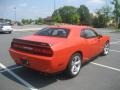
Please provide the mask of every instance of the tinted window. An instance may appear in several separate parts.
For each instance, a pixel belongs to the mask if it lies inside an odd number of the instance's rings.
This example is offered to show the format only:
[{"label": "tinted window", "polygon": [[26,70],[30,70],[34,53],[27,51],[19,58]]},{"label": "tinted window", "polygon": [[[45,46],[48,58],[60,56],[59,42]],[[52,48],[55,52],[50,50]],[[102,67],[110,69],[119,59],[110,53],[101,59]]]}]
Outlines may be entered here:
[{"label": "tinted window", "polygon": [[81,37],[90,38],[97,37],[97,33],[94,31],[90,29],[85,29],[87,30],[83,30],[81,33]]},{"label": "tinted window", "polygon": [[45,28],[41,30],[36,33],[36,35],[47,36],[61,37],[67,37],[69,33],[69,30],[61,28]]},{"label": "tinted window", "polygon": [[0,23],[0,26],[7,26],[11,24],[4,23]]}]

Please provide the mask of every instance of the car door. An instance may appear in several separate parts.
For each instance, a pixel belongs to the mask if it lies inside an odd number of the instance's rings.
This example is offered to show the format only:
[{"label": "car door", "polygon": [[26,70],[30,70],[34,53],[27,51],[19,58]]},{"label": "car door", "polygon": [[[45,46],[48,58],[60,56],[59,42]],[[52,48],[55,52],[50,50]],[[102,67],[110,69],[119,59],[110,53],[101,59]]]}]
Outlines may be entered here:
[{"label": "car door", "polygon": [[86,56],[85,54],[86,58],[88,58],[88,59],[93,57],[97,55],[99,53],[100,49],[100,39],[98,38],[98,34],[93,30],[89,28],[85,29],[81,31],[81,36],[84,40],[84,44],[85,50],[86,54],[85,52]]}]

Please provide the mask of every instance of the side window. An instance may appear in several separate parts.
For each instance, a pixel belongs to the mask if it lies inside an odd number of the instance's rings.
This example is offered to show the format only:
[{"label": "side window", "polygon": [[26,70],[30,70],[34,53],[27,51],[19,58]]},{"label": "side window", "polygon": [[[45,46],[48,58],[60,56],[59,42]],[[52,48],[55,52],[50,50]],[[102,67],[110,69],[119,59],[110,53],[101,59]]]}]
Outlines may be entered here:
[{"label": "side window", "polygon": [[65,37],[67,34],[67,32],[66,31],[62,29],[57,29],[59,30],[55,30],[52,32],[52,36],[61,36]]},{"label": "side window", "polygon": [[88,38],[93,38],[98,36],[98,34],[92,30],[91,29],[87,29],[82,31],[81,32],[81,37]]}]

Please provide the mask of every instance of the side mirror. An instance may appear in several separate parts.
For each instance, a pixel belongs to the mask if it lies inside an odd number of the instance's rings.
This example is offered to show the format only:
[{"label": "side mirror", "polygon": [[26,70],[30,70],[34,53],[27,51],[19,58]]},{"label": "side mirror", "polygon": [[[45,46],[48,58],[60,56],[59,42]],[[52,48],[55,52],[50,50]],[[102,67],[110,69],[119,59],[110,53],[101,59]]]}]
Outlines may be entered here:
[{"label": "side mirror", "polygon": [[100,33],[98,36],[99,39],[103,37],[102,36]]}]

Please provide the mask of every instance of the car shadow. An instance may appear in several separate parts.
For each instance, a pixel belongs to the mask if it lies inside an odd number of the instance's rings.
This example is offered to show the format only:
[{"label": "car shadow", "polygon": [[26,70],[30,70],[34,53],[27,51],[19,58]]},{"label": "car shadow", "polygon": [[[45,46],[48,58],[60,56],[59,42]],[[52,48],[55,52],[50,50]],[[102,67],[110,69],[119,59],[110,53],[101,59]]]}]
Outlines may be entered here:
[{"label": "car shadow", "polygon": [[[20,77],[20,78],[24,80],[30,84],[34,87],[38,89],[42,88],[55,83],[59,80],[63,81],[64,80],[71,80],[71,79],[67,77],[64,73],[60,73],[52,75],[48,74],[44,74],[28,68],[22,67],[23,68],[18,68],[11,71]],[[3,74],[5,76],[11,80],[16,82],[24,86],[26,86],[14,77],[11,75],[6,71],[7,72],[2,72],[2,76]],[[92,58],[90,61],[83,64],[82,68],[88,64],[93,61],[97,58],[99,58],[99,56],[95,56],[97,57]],[[7,67],[8,69],[16,67],[16,65],[11,66]]]},{"label": "car shadow", "polygon": [[[57,82],[59,80],[70,80],[70,78],[68,78],[65,74],[61,73],[55,74],[54,75],[46,74],[41,73],[28,68],[22,67],[20,68],[18,68],[11,71],[14,73],[22,79],[30,84],[34,87],[38,89],[42,88]],[[0,73],[9,79],[26,87],[25,85],[18,80],[8,72],[7,71],[3,71],[5,72]],[[11,68],[17,66],[15,65],[11,66],[6,68]]]},{"label": "car shadow", "polygon": [[103,55],[98,55],[94,57],[89,60],[82,65],[82,67],[83,67],[91,62],[95,61],[98,57],[99,58],[103,57]]},{"label": "car shadow", "polygon": [[[11,69],[16,67],[20,67],[17,65],[11,65],[13,66],[9,66],[6,68]],[[4,71],[4,69],[0,68],[0,72]]]},{"label": "car shadow", "polygon": [[1,35],[8,34],[10,33],[0,32]]}]

